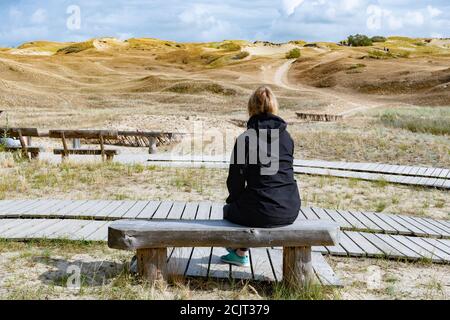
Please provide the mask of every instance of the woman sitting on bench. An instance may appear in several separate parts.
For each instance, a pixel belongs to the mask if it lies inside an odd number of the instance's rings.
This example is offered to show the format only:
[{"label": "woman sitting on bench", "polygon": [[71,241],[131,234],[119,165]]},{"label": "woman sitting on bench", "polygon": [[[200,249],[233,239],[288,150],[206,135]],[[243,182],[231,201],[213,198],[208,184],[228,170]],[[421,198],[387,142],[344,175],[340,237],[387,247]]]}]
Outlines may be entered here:
[{"label": "woman sitting on bench", "polygon": [[[301,203],[297,183],[294,177],[293,166],[294,143],[287,130],[287,123],[278,116],[278,102],[270,88],[264,86],[257,89],[250,98],[248,105],[248,110],[250,117],[247,125],[248,129],[244,134],[239,137],[233,150],[227,183],[229,194],[227,204],[224,208],[224,219],[243,226],[261,228],[271,228],[289,225],[294,223],[298,216]],[[235,249],[227,248],[229,254],[220,258],[223,262],[239,266],[249,266],[248,248]]]}]

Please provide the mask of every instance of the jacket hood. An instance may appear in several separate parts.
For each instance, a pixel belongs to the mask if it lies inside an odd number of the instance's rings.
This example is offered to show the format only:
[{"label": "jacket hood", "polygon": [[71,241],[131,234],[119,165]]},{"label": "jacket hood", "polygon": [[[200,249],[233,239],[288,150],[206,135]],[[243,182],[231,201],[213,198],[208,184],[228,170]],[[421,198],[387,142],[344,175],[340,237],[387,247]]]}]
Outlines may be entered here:
[{"label": "jacket hood", "polygon": [[254,130],[265,129],[269,130],[272,129],[278,129],[281,131],[285,131],[287,127],[287,123],[281,118],[273,114],[268,113],[264,113],[264,114],[255,115],[249,119],[247,126],[248,129],[256,129]]}]

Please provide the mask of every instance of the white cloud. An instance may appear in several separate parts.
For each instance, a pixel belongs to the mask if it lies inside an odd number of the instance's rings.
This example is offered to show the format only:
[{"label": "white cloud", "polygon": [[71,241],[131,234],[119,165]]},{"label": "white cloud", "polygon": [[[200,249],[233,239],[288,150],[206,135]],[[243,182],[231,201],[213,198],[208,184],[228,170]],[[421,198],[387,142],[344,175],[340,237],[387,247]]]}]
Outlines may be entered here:
[{"label": "white cloud", "polygon": [[305,1],[303,0],[282,0],[282,8],[284,13],[289,16],[293,14],[298,7]]},{"label": "white cloud", "polygon": [[422,13],[418,11],[410,11],[406,13],[405,18],[405,23],[408,25],[417,26],[421,26],[423,25],[425,21],[424,17]]},{"label": "white cloud", "polygon": [[39,8],[32,14],[31,18],[31,22],[37,24],[41,24],[47,21],[47,13],[45,9]]},{"label": "white cloud", "polygon": [[399,17],[397,17],[391,14],[389,14],[388,17],[388,25],[391,30],[397,30],[402,28],[403,26],[403,19]]},{"label": "white cloud", "polygon": [[341,7],[346,11],[352,11],[360,7],[361,3],[361,1],[359,0],[342,0]]},{"label": "white cloud", "polygon": [[433,7],[429,5],[428,7],[427,5],[427,10],[430,16],[433,18],[441,15],[443,12],[437,8]]},{"label": "white cloud", "polygon": [[205,5],[196,4],[181,13],[178,17],[181,22],[187,27],[194,28],[197,39],[206,41],[211,39],[218,40],[222,38],[233,37],[232,32],[234,28],[228,21],[217,18],[213,13],[213,8]]}]

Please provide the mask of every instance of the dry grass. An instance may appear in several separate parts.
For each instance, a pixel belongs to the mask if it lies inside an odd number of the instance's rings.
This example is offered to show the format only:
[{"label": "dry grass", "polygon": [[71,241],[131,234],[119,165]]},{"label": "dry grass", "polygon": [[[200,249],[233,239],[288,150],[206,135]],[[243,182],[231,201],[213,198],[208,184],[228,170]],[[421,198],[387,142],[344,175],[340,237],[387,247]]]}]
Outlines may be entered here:
[{"label": "dry grass", "polygon": [[[298,299],[318,300],[337,298],[339,293],[332,289],[313,286],[308,291],[302,290],[294,291],[288,290],[277,284],[260,283],[249,281],[236,281],[175,277],[167,284],[159,284],[151,286],[132,275],[128,271],[131,254],[126,252],[108,249],[105,244],[56,241],[38,241],[23,243],[0,241],[0,275],[4,279],[0,284],[0,298],[16,300],[29,299],[88,299],[127,300],[196,299]],[[80,287],[72,289],[67,285],[71,283],[69,266],[77,266],[81,269],[80,278]]]},{"label": "dry grass", "polygon": [[[23,243],[0,240],[0,299],[104,299],[127,300],[131,299],[144,300],[176,299],[187,300],[208,299],[212,300],[231,299],[319,300],[338,299],[448,299],[450,293],[448,287],[449,280],[448,266],[438,265],[423,262],[409,263],[378,259],[358,259],[331,257],[327,258],[346,286],[342,289],[325,288],[314,285],[307,291],[300,290],[296,291],[288,290],[281,285],[247,281],[235,281],[176,277],[167,284],[159,284],[152,287],[129,274],[128,263],[131,258],[131,253],[109,249],[105,244],[57,241],[38,241]],[[68,270],[69,265],[81,267],[80,287],[71,289],[67,286],[72,282]],[[374,271],[379,273],[379,282],[369,283],[369,278]]]}]

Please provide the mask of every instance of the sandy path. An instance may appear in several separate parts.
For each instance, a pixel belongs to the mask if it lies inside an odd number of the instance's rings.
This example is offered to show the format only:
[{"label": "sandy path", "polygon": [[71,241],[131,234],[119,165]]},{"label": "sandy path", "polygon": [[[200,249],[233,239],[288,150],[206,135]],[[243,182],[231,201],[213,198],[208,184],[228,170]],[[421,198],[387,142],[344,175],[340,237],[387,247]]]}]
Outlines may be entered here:
[{"label": "sandy path", "polygon": [[[346,116],[362,111],[374,108],[381,107],[383,104],[375,102],[369,101],[363,98],[359,99],[342,93],[338,94],[325,90],[299,84],[292,85],[287,78],[292,65],[297,59],[290,59],[277,68],[273,76],[273,83],[280,87],[290,90],[305,92],[314,93],[320,96],[326,96],[332,101],[339,101],[346,105],[351,106],[351,109],[340,112],[337,115]],[[320,62],[316,65],[314,67],[324,63],[330,62],[330,61],[342,58],[342,54],[333,52],[328,55],[332,57]]]}]

